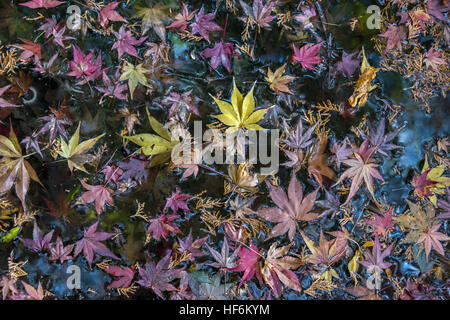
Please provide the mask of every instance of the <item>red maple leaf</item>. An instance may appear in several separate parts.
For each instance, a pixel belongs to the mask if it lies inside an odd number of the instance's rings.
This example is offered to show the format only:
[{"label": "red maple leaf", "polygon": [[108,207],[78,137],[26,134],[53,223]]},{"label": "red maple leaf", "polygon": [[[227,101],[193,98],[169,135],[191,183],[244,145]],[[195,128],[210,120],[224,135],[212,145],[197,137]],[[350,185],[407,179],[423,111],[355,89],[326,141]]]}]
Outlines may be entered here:
[{"label": "red maple leaf", "polygon": [[302,187],[302,186],[293,173],[288,189],[288,195],[280,186],[273,186],[268,183],[270,190],[270,197],[279,208],[263,208],[258,211],[258,215],[268,221],[278,223],[271,231],[269,235],[269,238],[280,236],[287,232],[290,240],[292,241],[297,229],[297,220],[306,221],[310,221],[315,219],[319,216],[311,211],[314,205],[318,190],[318,189],[304,197]]},{"label": "red maple leaf", "polygon": [[103,270],[106,272],[111,275],[115,277],[119,277],[119,278],[112,281],[110,285],[109,284],[108,289],[125,288],[126,288],[130,287],[132,281],[135,273],[135,267],[122,267],[109,265]]},{"label": "red maple leaf", "polygon": [[367,223],[372,226],[374,235],[376,236],[380,235],[385,236],[388,229],[393,227],[394,223],[392,220],[392,216],[393,208],[391,207],[385,214],[385,215],[376,214],[376,215],[374,220],[366,220]]},{"label": "red maple leaf", "polygon": [[256,276],[259,281],[260,285],[262,284],[262,280],[261,267],[259,261],[261,256],[258,251],[258,248],[251,242],[249,248],[240,248],[238,255],[240,259],[237,262],[237,266],[228,270],[238,272],[245,272],[241,279],[241,281],[238,287],[239,289],[243,283],[251,279],[256,275]]},{"label": "red maple leaf", "polygon": [[414,193],[421,198],[431,196],[434,194],[430,191],[430,188],[434,186],[437,182],[426,179],[428,174],[431,170],[431,168],[424,171],[424,172],[419,175],[415,175],[412,180],[412,184],[415,188]]},{"label": "red maple leaf", "polygon": [[114,10],[119,4],[119,2],[115,1],[114,1],[105,6],[100,12],[99,17],[100,23],[103,28],[107,28],[109,21],[114,21],[118,22],[119,21],[126,22],[126,20],[118,13]]},{"label": "red maple leaf", "polygon": [[172,233],[178,234],[182,231],[178,227],[173,221],[181,217],[175,214],[165,215],[167,214],[162,214],[157,218],[149,220],[150,224],[147,230],[147,233],[152,235],[155,240],[160,241],[161,237],[165,238]]},{"label": "red maple leaf", "polygon": [[15,105],[2,98],[1,97],[11,86],[12,85],[7,85],[7,86],[0,88],[0,104],[0,108],[7,107],[19,107],[19,105]]},{"label": "red maple leaf", "polygon": [[316,56],[321,46],[321,43],[319,43],[314,45],[308,44],[305,45],[299,49],[297,49],[293,44],[294,54],[292,57],[292,62],[295,63],[300,62],[303,68],[312,70],[316,70],[313,66],[313,64],[317,64],[321,62],[322,58],[320,56]]}]

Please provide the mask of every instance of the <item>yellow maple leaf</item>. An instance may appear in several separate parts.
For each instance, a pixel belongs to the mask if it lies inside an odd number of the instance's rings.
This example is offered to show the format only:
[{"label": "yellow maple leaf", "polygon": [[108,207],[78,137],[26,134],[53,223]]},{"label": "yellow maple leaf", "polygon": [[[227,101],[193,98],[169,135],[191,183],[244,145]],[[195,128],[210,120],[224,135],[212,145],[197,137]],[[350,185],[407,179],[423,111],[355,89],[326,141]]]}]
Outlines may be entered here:
[{"label": "yellow maple leaf", "polygon": [[162,124],[149,114],[149,112],[147,109],[147,113],[151,127],[158,135],[146,133],[122,137],[142,147],[138,151],[142,153],[147,156],[152,156],[152,159],[150,163],[150,167],[152,167],[165,162],[170,159],[171,153],[175,146],[179,144],[179,140],[172,139],[172,136],[169,130],[165,129]]},{"label": "yellow maple leaf", "polygon": [[[426,179],[430,181],[437,182],[428,189],[434,194],[428,197],[431,202],[434,206],[437,206],[437,198],[436,194],[445,194],[446,187],[450,186],[450,177],[442,176],[446,168],[445,164],[443,164],[431,169],[428,173]],[[428,160],[426,155],[424,165],[421,172],[422,173],[429,169],[429,165]]]},{"label": "yellow maple leaf", "polygon": [[361,77],[357,80],[354,91],[352,95],[348,100],[348,103],[353,107],[357,106],[358,108],[362,106],[366,103],[368,98],[368,94],[373,90],[379,86],[370,84],[375,78],[377,73],[380,69],[372,67],[368,62],[365,55],[364,49],[362,50],[363,56],[363,60],[361,66]]},{"label": "yellow maple leaf", "polygon": [[58,153],[59,155],[68,160],[68,165],[71,172],[75,168],[84,172],[87,173],[86,169],[84,167],[84,163],[95,161],[96,157],[87,153],[101,137],[102,137],[106,134],[103,134],[95,138],[90,139],[83,142],[79,144],[79,134],[81,122],[80,121],[76,131],[67,144],[62,137],[60,137],[61,149]]},{"label": "yellow maple leaf", "polygon": [[257,124],[264,116],[267,110],[263,109],[257,110],[253,112],[255,108],[255,101],[253,96],[254,86],[245,97],[241,94],[236,86],[234,79],[233,81],[233,90],[231,98],[231,104],[225,101],[219,100],[213,96],[212,97],[218,106],[222,114],[214,115],[214,117],[224,124],[231,127],[232,130],[236,130],[244,127],[249,130],[259,130],[263,128]]},{"label": "yellow maple leaf", "polygon": [[140,64],[136,66],[128,62],[126,66],[124,66],[124,70],[119,79],[119,81],[121,81],[128,80],[128,84],[130,92],[131,99],[133,99],[133,94],[136,88],[139,83],[147,87],[150,87],[145,76],[145,75],[148,71]]}]

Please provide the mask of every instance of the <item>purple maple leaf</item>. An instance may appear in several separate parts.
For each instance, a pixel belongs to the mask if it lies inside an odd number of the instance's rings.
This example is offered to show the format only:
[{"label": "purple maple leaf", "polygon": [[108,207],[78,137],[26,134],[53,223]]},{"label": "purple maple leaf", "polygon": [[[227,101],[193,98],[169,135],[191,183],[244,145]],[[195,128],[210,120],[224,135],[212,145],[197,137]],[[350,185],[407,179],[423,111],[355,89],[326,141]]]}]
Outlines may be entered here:
[{"label": "purple maple leaf", "polygon": [[38,118],[38,120],[41,120],[45,122],[45,124],[40,130],[37,134],[40,135],[45,134],[47,131],[49,134],[49,141],[50,143],[55,139],[58,134],[62,135],[67,141],[68,139],[66,131],[66,126],[70,126],[73,122],[65,117],[60,117],[53,114],[49,114],[51,115]]},{"label": "purple maple leaf", "polygon": [[120,176],[120,180],[125,180],[130,179],[135,180],[139,182],[146,181],[148,177],[149,171],[146,166],[151,162],[144,157],[131,157],[128,161],[124,161],[118,162],[118,166],[125,172]]},{"label": "purple maple leaf", "polygon": [[100,104],[102,103],[105,97],[115,97],[120,100],[125,101],[127,101],[127,97],[124,93],[128,88],[127,84],[120,84],[119,80],[117,79],[121,76],[116,73],[115,78],[114,80],[111,80],[106,73],[107,72],[103,72],[102,80],[105,87],[95,87],[99,92],[103,93],[103,95],[100,100]]},{"label": "purple maple leaf", "polygon": [[300,62],[303,68],[313,70],[317,70],[312,65],[315,64],[321,63],[322,59],[320,56],[317,56],[319,50],[322,44],[320,43],[314,45],[306,44],[298,50],[293,44],[294,54],[292,57],[292,63]]},{"label": "purple maple leaf", "polygon": [[32,136],[28,136],[24,138],[21,142],[23,144],[25,144],[25,148],[28,153],[31,148],[33,148],[43,159],[43,155],[39,145],[40,142],[38,140],[38,134],[35,132],[33,132]]},{"label": "purple maple leaf", "polygon": [[447,5],[440,4],[444,1],[436,0],[427,0],[426,4],[427,6],[427,13],[432,16],[435,21],[440,20],[445,21],[446,19],[444,15],[445,12],[449,11],[448,2],[445,2]]},{"label": "purple maple leaf", "polygon": [[50,248],[51,256],[48,260],[59,260],[61,264],[65,262],[64,261],[73,259],[72,258],[72,256],[69,256],[73,249],[74,245],[72,244],[65,246],[63,245],[62,238],[58,237],[55,244]]},{"label": "purple maple leaf", "polygon": [[353,59],[354,55],[358,53],[357,52],[350,54],[346,54],[344,51],[342,58],[342,60],[337,62],[336,65],[336,70],[340,72],[341,72],[348,77],[351,77],[360,64],[360,61],[356,59]]},{"label": "purple maple leaf", "polygon": [[170,283],[173,280],[178,277],[183,270],[181,269],[170,269],[170,253],[169,253],[164,257],[156,264],[154,261],[150,260],[144,265],[146,266],[139,269],[139,275],[141,279],[137,283],[142,286],[151,288],[160,298],[164,299],[162,292],[165,291],[176,291],[176,287]]},{"label": "purple maple leaf", "polygon": [[196,14],[195,18],[196,18],[195,22],[191,25],[192,30],[192,34],[199,34],[209,43],[210,43],[209,34],[209,32],[222,30],[222,28],[212,21],[215,18],[216,12],[207,14],[204,14],[204,12],[203,7],[198,14]]},{"label": "purple maple leaf", "polygon": [[26,239],[20,238],[20,241],[28,248],[35,252],[44,252],[49,250],[50,248],[50,244],[51,240],[54,230],[52,230],[44,236],[42,235],[41,231],[37,225],[36,221],[34,222],[33,235],[33,239]]},{"label": "purple maple leaf", "polygon": [[76,249],[75,247],[74,257],[78,256],[82,252],[88,263],[90,267],[96,253],[102,256],[109,257],[115,259],[119,259],[114,253],[110,251],[102,241],[109,239],[116,234],[104,232],[96,232],[97,228],[99,222],[98,221],[84,231],[84,237],[76,243]]},{"label": "purple maple leaf", "polygon": [[119,32],[113,32],[117,39],[117,40],[112,47],[112,49],[117,49],[118,53],[118,58],[120,59],[124,52],[125,52],[139,59],[142,59],[138,55],[135,46],[140,44],[146,40],[148,36],[142,37],[138,40],[133,37],[131,31],[124,29],[126,28],[122,25],[119,30]]},{"label": "purple maple leaf", "polygon": [[251,7],[241,0],[239,0],[242,7],[246,15],[255,23],[260,27],[270,29],[269,23],[276,17],[270,15],[275,5],[275,1],[269,0],[264,6],[262,0],[254,0],[252,7]]},{"label": "purple maple leaf", "polygon": [[365,260],[357,262],[369,269],[377,269],[380,273],[384,269],[389,268],[392,264],[388,262],[383,261],[386,257],[390,255],[393,245],[392,243],[385,251],[381,251],[378,235],[375,238],[375,242],[371,252],[367,251],[364,254]]},{"label": "purple maple leaf", "polygon": [[196,257],[200,257],[205,255],[205,253],[200,249],[205,242],[208,238],[209,236],[197,239],[193,241],[192,233],[192,229],[191,229],[188,236],[183,240],[182,240],[178,238],[179,246],[177,249],[180,253],[183,253],[190,254],[189,259],[190,261],[194,261]]},{"label": "purple maple leaf", "polygon": [[445,211],[436,217],[438,219],[450,219],[450,195],[447,189],[447,201],[446,201],[439,199],[437,203],[439,209]]},{"label": "purple maple leaf", "polygon": [[200,55],[204,58],[211,58],[210,63],[211,66],[215,71],[221,63],[226,69],[231,74],[231,57],[234,56],[238,57],[238,55],[233,48],[234,44],[232,43],[222,41],[215,44],[214,48],[208,48],[204,50]]}]

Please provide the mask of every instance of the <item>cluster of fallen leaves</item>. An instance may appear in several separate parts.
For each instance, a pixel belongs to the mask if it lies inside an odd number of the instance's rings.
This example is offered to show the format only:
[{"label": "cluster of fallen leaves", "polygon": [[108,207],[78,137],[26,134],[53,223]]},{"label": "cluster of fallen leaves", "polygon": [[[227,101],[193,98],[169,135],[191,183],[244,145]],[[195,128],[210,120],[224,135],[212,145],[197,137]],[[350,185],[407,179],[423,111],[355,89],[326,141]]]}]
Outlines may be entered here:
[{"label": "cluster of fallen leaves", "polygon": [[[380,101],[377,60],[363,48],[347,54],[328,30],[321,4],[301,1],[296,5],[267,0],[233,1],[235,6],[209,4],[198,8],[185,3],[171,8],[160,3],[142,6],[114,1],[86,1],[80,31],[68,30],[65,20],[53,14],[43,17],[40,12],[64,12],[64,1],[34,0],[17,4],[40,33],[36,38],[10,42],[9,50],[19,50],[18,67],[29,70],[1,80],[0,107],[7,130],[0,132],[0,203],[1,243],[12,242],[28,255],[41,254],[56,266],[84,260],[91,271],[97,267],[112,277],[107,289],[131,298],[139,285],[162,299],[222,299],[243,298],[260,299],[283,298],[292,295],[308,297],[333,296],[362,299],[435,299],[448,285],[447,234],[450,203],[446,139],[438,141],[433,159],[425,156],[423,166],[404,185],[411,189],[407,210],[391,206],[382,192],[384,160],[402,151],[395,140],[403,128],[395,120],[396,112],[369,120],[359,114],[369,100]],[[204,154],[225,149],[222,137],[272,128],[283,132],[278,144],[283,160],[279,174],[259,175],[250,163],[217,165],[201,162]],[[394,24],[387,18],[384,31],[377,35],[384,43],[383,58],[446,19],[447,8],[438,0],[427,0],[426,5],[398,12],[401,21]],[[223,91],[216,88],[206,91],[174,85],[178,76],[181,80],[187,76],[176,71],[177,41],[194,49],[186,59],[203,62],[206,81],[214,83],[214,75],[224,82]],[[33,78],[56,80],[70,100],[61,99],[33,120],[31,131],[22,130],[20,113],[39,99]],[[3,299],[51,299],[51,288],[44,289],[40,280],[35,289],[10,270],[3,270],[0,285]],[[301,97],[303,79],[319,79],[329,86],[331,78],[346,85],[345,96],[332,102],[306,103]],[[192,128],[192,118],[200,118],[217,132],[201,146],[195,162],[172,162],[173,152],[194,147],[183,133]],[[258,58],[260,40],[275,29],[290,34],[282,59],[263,68]],[[108,109],[121,132],[95,134],[97,117],[77,115],[70,106],[76,101],[86,101],[95,99],[94,110]],[[137,208],[127,208],[127,226],[109,224],[107,218],[118,212],[117,201],[135,192],[145,192],[147,207],[137,200]],[[424,53],[423,65],[435,74],[446,74],[447,58],[439,42]],[[182,186],[187,181],[195,185],[212,175],[224,184],[223,196],[212,198],[208,191],[197,194]],[[43,167],[63,171],[70,189],[53,196],[54,184]],[[44,222],[47,215],[79,229],[76,240]],[[143,230],[137,247],[141,254],[131,262],[123,247],[133,246],[130,225]],[[243,62],[257,65],[262,76],[255,73],[250,83],[244,81],[237,66]],[[359,124],[337,135],[333,124],[350,118]],[[245,141],[237,139],[231,155],[246,153]],[[94,34],[105,43],[97,46],[81,40]],[[283,9],[292,19],[276,21]],[[6,200],[18,198],[15,212]],[[41,193],[48,209],[39,207],[40,197]],[[241,31],[237,38],[231,33],[238,25]],[[449,38],[447,27],[440,37]],[[202,230],[192,230],[198,222]],[[78,226],[71,219],[84,221]]]}]

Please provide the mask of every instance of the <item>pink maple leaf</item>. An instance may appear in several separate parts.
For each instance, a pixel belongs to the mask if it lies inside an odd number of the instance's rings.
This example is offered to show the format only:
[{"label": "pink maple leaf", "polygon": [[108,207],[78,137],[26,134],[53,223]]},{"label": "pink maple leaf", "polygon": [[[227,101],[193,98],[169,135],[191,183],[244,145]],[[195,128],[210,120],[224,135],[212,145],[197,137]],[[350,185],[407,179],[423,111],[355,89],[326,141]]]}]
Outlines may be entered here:
[{"label": "pink maple leaf", "polygon": [[118,278],[111,282],[107,289],[126,288],[130,287],[132,281],[135,273],[135,267],[123,267],[108,265],[104,270],[104,271],[113,276]]},{"label": "pink maple leaf", "polygon": [[54,15],[52,18],[47,18],[45,19],[45,23],[40,26],[37,30],[40,31],[44,31],[44,37],[47,38],[52,34],[53,30],[57,27],[58,23]]},{"label": "pink maple leaf", "polygon": [[302,24],[304,28],[308,29],[313,27],[313,25],[311,21],[311,19],[317,15],[317,14],[314,8],[310,8],[306,6],[301,6],[302,14],[298,14],[293,16],[294,20],[295,20]]},{"label": "pink maple leaf", "polygon": [[63,41],[76,39],[74,37],[66,36],[64,36],[65,30],[66,32],[66,27],[64,27],[58,30],[55,28],[53,29],[52,34],[54,38],[53,37],[53,42],[62,47],[63,48],[65,48]]},{"label": "pink maple leaf", "polygon": [[101,172],[105,174],[104,181],[106,185],[109,181],[110,181],[116,184],[123,173],[123,170],[118,167],[114,165],[115,166],[106,166]]},{"label": "pink maple leaf", "polygon": [[393,25],[389,26],[387,31],[381,34],[379,34],[380,37],[387,38],[387,45],[385,51],[385,53],[396,47],[399,51],[400,50],[402,49],[401,45],[401,41],[406,39],[406,32],[404,27],[402,26],[391,26]]},{"label": "pink maple leaf", "polygon": [[179,189],[177,188],[175,193],[171,193],[173,194],[165,200],[167,200],[163,210],[164,213],[166,211],[167,207],[170,207],[174,213],[177,213],[179,209],[187,211],[189,211],[189,209],[185,201],[192,197],[191,196],[190,194],[186,194],[180,193]]},{"label": "pink maple leaf", "polygon": [[319,43],[314,45],[308,44],[305,45],[299,49],[297,49],[293,44],[294,54],[292,58],[293,63],[301,62],[302,68],[313,70],[317,70],[313,67],[313,64],[317,64],[322,62],[322,58],[320,56],[316,56],[321,46],[321,43]]},{"label": "pink maple leaf", "polygon": [[239,289],[243,283],[251,279],[256,275],[256,276],[259,281],[260,285],[262,284],[262,277],[260,265],[259,260],[261,256],[258,251],[258,248],[251,242],[249,248],[240,248],[238,254],[240,259],[236,262],[237,266],[228,270],[238,272],[244,272],[238,287]]},{"label": "pink maple leaf", "polygon": [[435,51],[433,47],[432,47],[425,53],[425,57],[424,61],[427,67],[431,67],[433,70],[437,72],[440,65],[447,65],[447,61],[445,59],[441,58],[443,53],[442,51]]},{"label": "pink maple leaf", "polygon": [[204,14],[204,12],[203,8],[202,8],[199,13],[195,15],[196,19],[195,21],[191,26],[192,30],[192,34],[199,34],[209,43],[210,43],[209,34],[209,32],[222,30],[222,28],[212,21],[215,17],[216,13],[214,12],[215,13]]},{"label": "pink maple leaf", "polygon": [[126,22],[126,20],[118,13],[114,10],[120,3],[116,1],[114,1],[105,6],[100,12],[99,17],[100,23],[103,28],[107,28],[109,21],[113,21],[117,22],[119,21]]},{"label": "pink maple leaf", "polygon": [[204,58],[211,58],[210,62],[212,69],[216,70],[221,63],[226,69],[231,74],[231,56],[239,56],[233,48],[234,44],[232,43],[222,41],[215,44],[214,48],[208,48],[204,50],[200,55]]},{"label": "pink maple leaf", "polygon": [[125,52],[139,59],[142,59],[138,55],[135,46],[140,44],[146,40],[147,36],[143,37],[138,40],[133,37],[131,31],[124,29],[126,28],[122,25],[119,30],[119,32],[113,32],[117,39],[117,40],[112,47],[112,49],[117,49],[118,53],[118,58],[120,59],[124,52]]},{"label": "pink maple leaf", "polygon": [[19,3],[19,5],[25,6],[33,9],[40,8],[52,8],[60,5],[66,2],[61,1],[47,0],[46,0],[34,0],[23,3]]},{"label": "pink maple leaf", "polygon": [[89,191],[85,192],[78,200],[77,203],[82,204],[86,204],[90,203],[95,202],[95,208],[98,214],[100,215],[104,209],[105,203],[109,203],[110,205],[114,205],[111,195],[114,191],[102,185],[98,185],[94,186],[88,184],[81,180],[81,185]]},{"label": "pink maple leaf", "polygon": [[39,281],[38,288],[36,289],[30,285],[23,281],[22,282],[22,283],[24,287],[27,294],[28,295],[24,298],[26,299],[33,300],[43,300],[45,295],[44,292],[43,288],[40,282]]},{"label": "pink maple leaf", "polygon": [[429,230],[424,234],[420,236],[417,242],[417,243],[421,243],[424,242],[425,251],[427,260],[432,249],[433,249],[440,254],[440,255],[445,256],[444,248],[440,242],[441,241],[446,241],[450,240],[450,237],[438,231],[441,225],[440,223],[429,228]]},{"label": "pink maple leaf", "polygon": [[88,263],[90,267],[96,253],[101,256],[108,257],[115,259],[119,259],[114,253],[110,251],[102,241],[109,239],[115,235],[114,233],[100,232],[96,232],[99,223],[98,221],[84,231],[84,237],[76,243],[76,249],[75,247],[74,257],[78,256],[82,252]]},{"label": "pink maple leaf", "polygon": [[20,39],[23,43],[24,44],[15,45],[16,48],[23,50],[22,54],[19,56],[19,60],[26,60],[30,58],[31,57],[35,57],[38,59],[42,58],[41,57],[41,45],[32,41],[30,41],[26,39]]},{"label": "pink maple leaf", "polygon": [[177,14],[174,19],[174,21],[166,28],[173,29],[179,29],[180,32],[184,32],[186,30],[187,26],[187,22],[188,22],[193,19],[195,14],[197,10],[192,11],[194,12],[189,13],[188,9],[185,3],[183,3],[183,5],[182,12]]}]

